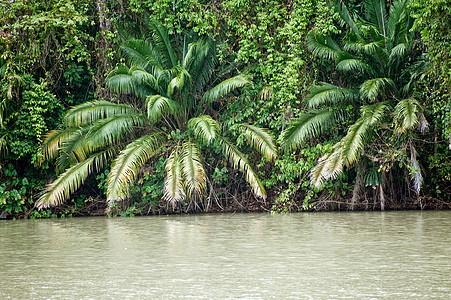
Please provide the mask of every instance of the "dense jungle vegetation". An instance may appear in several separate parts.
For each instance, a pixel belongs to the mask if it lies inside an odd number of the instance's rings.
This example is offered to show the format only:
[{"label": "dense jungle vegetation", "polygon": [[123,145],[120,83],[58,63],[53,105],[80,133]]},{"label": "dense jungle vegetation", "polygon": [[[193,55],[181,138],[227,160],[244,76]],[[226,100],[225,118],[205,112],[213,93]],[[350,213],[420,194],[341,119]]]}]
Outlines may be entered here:
[{"label": "dense jungle vegetation", "polygon": [[288,212],[312,210],[451,209],[451,31],[451,3],[447,0],[346,0],[334,2],[327,0],[220,0],[120,0],[1,0],[0,7],[0,210],[2,217],[32,218],[106,214],[128,216],[143,214],[220,211],[257,211]]}]

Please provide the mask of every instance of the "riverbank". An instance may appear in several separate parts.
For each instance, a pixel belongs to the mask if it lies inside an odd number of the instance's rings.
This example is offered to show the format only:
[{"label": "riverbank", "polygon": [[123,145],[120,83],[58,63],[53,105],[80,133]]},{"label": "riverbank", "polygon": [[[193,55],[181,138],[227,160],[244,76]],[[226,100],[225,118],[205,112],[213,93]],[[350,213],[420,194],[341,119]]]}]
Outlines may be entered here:
[{"label": "riverbank", "polygon": [[[302,202],[283,203],[278,203],[276,199],[263,201],[252,197],[243,197],[238,198],[220,199],[211,202],[207,210],[194,209],[193,205],[190,209],[190,205],[175,207],[171,207],[167,205],[156,205],[144,204],[138,205],[127,202],[115,204],[112,208],[105,199],[97,198],[89,198],[84,201],[83,206],[79,208],[65,204],[40,211],[33,209],[25,213],[12,215],[5,212],[1,214],[0,219],[52,218],[79,217],[104,216],[148,216],[153,215],[210,213],[214,214],[221,213],[283,213],[306,212],[357,211],[381,211],[380,203],[371,199],[364,199],[353,204],[351,198],[323,196],[318,200],[311,204],[309,208],[304,208]],[[384,211],[416,210],[451,210],[451,203],[438,198],[423,196],[418,198],[406,199],[400,201],[386,200]]]}]

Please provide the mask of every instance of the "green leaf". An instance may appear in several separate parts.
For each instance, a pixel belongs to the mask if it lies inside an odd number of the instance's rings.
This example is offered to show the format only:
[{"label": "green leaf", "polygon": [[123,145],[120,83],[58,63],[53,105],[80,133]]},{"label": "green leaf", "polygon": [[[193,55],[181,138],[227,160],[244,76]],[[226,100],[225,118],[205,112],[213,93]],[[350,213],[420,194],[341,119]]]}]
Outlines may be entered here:
[{"label": "green leaf", "polygon": [[163,115],[173,115],[181,110],[181,106],[175,101],[171,99],[164,97],[160,95],[153,95],[147,97],[146,102],[148,118],[153,122],[157,122]]},{"label": "green leaf", "polygon": [[250,185],[255,195],[264,199],[266,199],[266,192],[263,185],[257,175],[251,167],[247,159],[244,154],[239,151],[236,146],[229,142],[225,139],[221,137],[219,140],[223,150],[224,155],[234,168],[238,169],[244,173],[246,180]]},{"label": "green leaf", "polygon": [[240,124],[236,125],[241,129],[240,130],[244,135],[249,144],[260,152],[266,159],[266,160],[270,161],[277,158],[277,152],[273,136],[265,129],[260,128],[252,125],[246,124]]},{"label": "green leaf", "polygon": [[46,188],[36,203],[36,207],[40,209],[58,205],[69,198],[70,194],[77,190],[84,182],[90,173],[100,170],[103,166],[110,153],[110,150],[106,150],[90,157],[74,165],[68,169],[49,185]]},{"label": "green leaf", "polygon": [[208,103],[216,101],[223,97],[232,91],[245,85],[251,82],[248,75],[241,74],[223,81],[211,89],[204,93],[202,100],[204,102],[208,102]]},{"label": "green leaf", "polygon": [[200,151],[196,144],[189,140],[184,143],[182,147],[181,160],[182,171],[184,179],[186,186],[187,195],[190,199],[196,196],[201,196],[206,186],[206,176],[204,168],[202,162],[202,156]]},{"label": "green leaf", "polygon": [[110,172],[108,178],[107,198],[109,202],[119,201],[127,198],[129,193],[128,189],[130,184],[135,180],[140,169],[150,158],[159,153],[160,149],[160,145],[158,137],[153,134],[143,136],[128,144],[124,150],[122,150],[114,161]]},{"label": "green leaf", "polygon": [[177,145],[176,147],[171,153],[166,163],[165,167],[166,173],[166,177],[164,185],[164,192],[163,199],[170,202],[174,205],[178,202],[185,198],[185,192],[183,186],[183,182],[180,153],[180,150]]},{"label": "green leaf", "polygon": [[195,136],[200,139],[204,144],[210,144],[216,137],[219,131],[219,126],[218,122],[212,119],[211,116],[203,115],[195,118],[191,118],[188,122],[188,128],[194,131]]}]

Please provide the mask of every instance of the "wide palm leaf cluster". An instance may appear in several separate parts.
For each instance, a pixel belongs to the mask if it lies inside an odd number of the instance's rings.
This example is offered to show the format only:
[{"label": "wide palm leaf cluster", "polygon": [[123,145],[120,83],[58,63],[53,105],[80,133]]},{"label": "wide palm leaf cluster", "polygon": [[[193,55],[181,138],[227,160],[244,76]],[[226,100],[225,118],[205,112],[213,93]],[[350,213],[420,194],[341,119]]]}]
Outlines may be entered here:
[{"label": "wide palm leaf cluster", "polygon": [[[308,39],[308,48],[317,56],[334,61],[336,69],[342,76],[341,84],[321,83],[312,86],[305,100],[305,104],[308,110],[292,121],[282,135],[284,148],[288,150],[294,149],[310,138],[318,136],[334,126],[351,121],[354,115],[359,115],[347,129],[345,136],[334,145],[332,152],[321,157],[317,165],[310,173],[311,184],[320,188],[326,180],[337,178],[343,171],[344,167],[350,166],[357,162],[365,151],[365,145],[382,130],[390,129],[397,138],[413,129],[425,130],[427,126],[420,103],[412,96],[415,83],[424,69],[427,62],[416,52],[416,32],[412,29],[413,21],[409,14],[408,0],[396,0],[387,10],[386,1],[367,0],[363,2],[365,12],[362,18],[350,12],[343,3],[334,5],[342,20],[349,30],[344,38],[337,42],[330,36],[311,34]],[[417,162],[415,149],[410,146],[413,179],[415,184],[415,189],[418,193],[422,182],[421,173]]]},{"label": "wide palm leaf cluster", "polygon": [[[108,180],[107,199],[111,202],[123,200],[129,196],[129,187],[137,178],[139,171],[152,157],[166,153],[166,174],[163,199],[174,204],[182,200],[197,201],[203,197],[207,181],[202,152],[203,147],[214,146],[220,148],[225,158],[236,168],[241,170],[256,195],[264,198],[266,194],[263,185],[244,154],[230,141],[223,136],[220,123],[205,112],[209,105],[250,82],[249,76],[241,74],[220,81],[215,71],[218,65],[214,43],[206,39],[196,39],[187,34],[174,42],[168,34],[166,28],[154,22],[149,23],[151,34],[144,39],[128,39],[120,47],[127,63],[117,67],[107,78],[107,86],[116,92],[133,95],[128,102],[120,103],[102,100],[84,103],[69,110],[64,119],[64,129],[49,132],[42,146],[43,159],[55,159],[59,177],[47,187],[37,203],[40,208],[58,204],[69,198],[71,193],[81,186],[89,175],[111,164]],[[265,130],[249,124],[242,124],[234,128],[245,136],[247,142],[269,160],[277,156],[272,136]]]}]

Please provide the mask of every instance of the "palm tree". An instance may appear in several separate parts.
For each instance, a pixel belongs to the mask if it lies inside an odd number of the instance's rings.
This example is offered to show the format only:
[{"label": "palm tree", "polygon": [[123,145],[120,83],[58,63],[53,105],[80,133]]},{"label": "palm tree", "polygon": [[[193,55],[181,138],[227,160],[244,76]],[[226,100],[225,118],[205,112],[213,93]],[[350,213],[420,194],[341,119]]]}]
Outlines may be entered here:
[{"label": "palm tree", "polygon": [[[166,28],[154,22],[150,22],[151,35],[146,39],[129,39],[120,46],[127,63],[117,67],[107,78],[107,86],[117,92],[136,96],[130,103],[117,103],[101,100],[84,103],[69,110],[64,119],[65,128],[48,133],[42,146],[43,160],[55,159],[59,177],[47,187],[37,202],[37,207],[42,208],[61,203],[84,182],[88,175],[103,168],[112,160],[108,181],[107,199],[110,203],[128,198],[130,184],[136,180],[140,169],[154,156],[167,152],[165,185],[163,199],[174,204],[184,199],[198,202],[206,188],[206,175],[202,153],[202,145],[220,147],[226,159],[236,168],[242,171],[256,196],[264,198],[266,194],[263,185],[244,154],[231,142],[225,138],[219,122],[204,112],[209,105],[250,82],[248,75],[240,74],[217,83],[220,78],[216,76],[215,69],[218,64],[213,41],[203,39],[195,39],[187,35],[178,40],[180,47],[173,46]],[[259,151],[269,160],[277,156],[272,137],[266,130],[244,123],[236,128],[245,136],[248,143]]]},{"label": "palm tree", "polygon": [[[423,115],[420,103],[412,97],[414,85],[427,64],[415,48],[416,32],[412,29],[413,21],[409,13],[408,0],[395,0],[388,10],[385,5],[386,1],[374,0],[366,0],[364,4],[365,15],[361,18],[350,13],[343,3],[335,3],[334,7],[348,28],[346,35],[338,42],[331,37],[318,34],[311,34],[307,41],[309,49],[316,55],[325,59],[334,60],[337,71],[344,76],[340,80],[345,86],[322,82],[312,86],[304,102],[309,111],[303,113],[297,118],[292,120],[287,128],[282,134],[282,145],[287,151],[297,148],[308,139],[318,136],[337,124],[352,120],[354,115],[360,115],[349,127],[344,137],[334,145],[332,152],[321,157],[316,166],[310,173],[311,185],[320,188],[326,180],[336,178],[342,173],[344,168],[352,165],[361,159],[367,145],[376,136],[381,135],[381,131],[390,130],[390,122],[394,129],[393,134],[396,139],[416,128],[422,131],[427,128],[427,122]],[[415,189],[418,194],[422,181],[421,173],[417,162],[415,149],[410,145],[411,158],[412,174]]]}]

